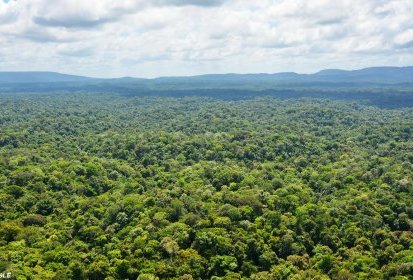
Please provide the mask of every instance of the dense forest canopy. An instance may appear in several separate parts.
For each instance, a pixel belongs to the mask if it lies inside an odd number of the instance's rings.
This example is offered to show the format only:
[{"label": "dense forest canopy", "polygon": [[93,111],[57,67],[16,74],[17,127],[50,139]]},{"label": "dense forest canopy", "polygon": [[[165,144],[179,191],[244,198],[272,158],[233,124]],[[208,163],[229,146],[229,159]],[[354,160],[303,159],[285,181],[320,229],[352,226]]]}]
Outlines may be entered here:
[{"label": "dense forest canopy", "polygon": [[354,102],[323,99],[279,99],[271,97],[237,100],[225,100],[199,96],[187,97],[163,97],[89,93],[19,94],[0,94],[0,272],[11,272],[16,279],[290,279],[413,279],[413,108],[386,109]]},{"label": "dense forest canopy", "polygon": [[334,69],[327,69],[311,74],[300,74],[293,72],[285,72],[269,74],[215,74],[181,77],[161,77],[149,79],[129,77],[117,78],[94,78],[50,72],[0,72],[0,92],[12,94],[23,92],[51,93],[62,92],[115,93],[131,96],[172,97],[208,97],[229,100],[249,99],[259,97],[294,98],[330,98],[334,99],[361,102],[365,104],[388,108],[413,107],[413,67],[373,67],[357,70],[349,71]]}]

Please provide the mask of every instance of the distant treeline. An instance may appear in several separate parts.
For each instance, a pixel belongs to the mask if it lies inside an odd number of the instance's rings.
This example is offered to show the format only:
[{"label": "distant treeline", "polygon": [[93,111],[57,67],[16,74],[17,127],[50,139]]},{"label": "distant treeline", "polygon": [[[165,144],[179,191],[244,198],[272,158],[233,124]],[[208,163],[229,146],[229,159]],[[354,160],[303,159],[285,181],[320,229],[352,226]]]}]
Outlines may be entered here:
[{"label": "distant treeline", "polygon": [[164,87],[147,88],[142,86],[124,84],[124,85],[106,83],[102,84],[74,83],[28,83],[24,84],[18,84],[0,87],[0,94],[9,93],[13,94],[18,92],[31,93],[44,93],[59,92],[68,93],[79,92],[102,93],[115,93],[124,96],[137,97],[135,96],[174,97],[208,97],[223,100],[242,100],[260,97],[272,97],[285,99],[304,98],[315,98],[354,101],[383,108],[392,108],[413,107],[413,89],[409,90],[410,87],[399,86],[380,88],[364,86],[360,86],[348,87],[343,84],[311,86],[307,87],[303,86],[304,85],[286,88],[266,89],[218,88],[179,88],[179,86],[174,86],[169,89]]},{"label": "distant treeline", "polygon": [[266,90],[260,91],[225,89],[196,89],[198,90],[147,91],[132,91],[125,94],[133,96],[155,96],[178,97],[194,96],[201,97],[209,97],[224,100],[240,100],[261,97],[272,97],[285,99],[304,98],[314,98],[361,101],[366,104],[378,106],[384,108],[390,108],[413,107],[413,92],[386,92],[364,91],[357,90],[353,91],[335,91],[299,90]]}]

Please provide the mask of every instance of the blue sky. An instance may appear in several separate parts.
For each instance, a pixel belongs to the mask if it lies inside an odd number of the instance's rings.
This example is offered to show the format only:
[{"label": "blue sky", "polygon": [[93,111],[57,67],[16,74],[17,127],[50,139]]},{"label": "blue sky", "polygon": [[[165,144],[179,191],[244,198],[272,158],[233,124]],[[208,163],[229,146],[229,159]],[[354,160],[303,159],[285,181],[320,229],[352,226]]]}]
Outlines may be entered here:
[{"label": "blue sky", "polygon": [[314,72],[326,68],[354,69],[381,65],[402,66],[413,65],[413,0],[407,0],[262,0],[258,1],[244,0],[127,0],[120,1],[106,0],[81,0],[3,0],[0,4],[0,71],[52,71],[102,77],[115,77],[126,76],[147,77],[212,73],[245,73],[294,71],[304,73]]}]

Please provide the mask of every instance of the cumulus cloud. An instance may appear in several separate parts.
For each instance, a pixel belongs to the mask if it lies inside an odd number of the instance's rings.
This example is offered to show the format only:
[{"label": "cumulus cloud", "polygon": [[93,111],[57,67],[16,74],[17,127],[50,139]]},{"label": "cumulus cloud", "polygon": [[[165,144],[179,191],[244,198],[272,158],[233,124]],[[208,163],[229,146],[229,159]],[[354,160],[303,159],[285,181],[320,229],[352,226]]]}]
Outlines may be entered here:
[{"label": "cumulus cloud", "polygon": [[122,20],[124,16],[136,13],[151,6],[193,6],[210,7],[222,5],[225,1],[223,0],[166,0],[144,1],[140,0],[134,1],[108,1],[104,0],[96,1],[80,1],[74,0],[70,1],[64,0],[55,0],[48,3],[46,2],[41,5],[33,19],[36,24],[47,26],[58,26],[68,28],[93,28],[104,24]]},{"label": "cumulus cloud", "polygon": [[398,46],[402,48],[408,48],[413,47],[413,28],[411,29],[409,29],[399,34],[395,37],[395,41]]},{"label": "cumulus cloud", "polygon": [[209,7],[222,5],[227,0],[159,0],[155,2],[159,5],[181,6],[185,6],[189,5],[200,6]]},{"label": "cumulus cloud", "polygon": [[72,28],[94,28],[100,25],[107,23],[119,21],[126,15],[135,13],[137,9],[141,8],[142,4],[138,1],[108,1],[104,0],[96,1],[80,1],[74,0],[70,1],[62,0],[55,0],[51,2],[45,1],[34,8],[33,22],[39,25]]},{"label": "cumulus cloud", "polygon": [[63,48],[63,49],[58,51],[58,55],[59,54],[63,56],[82,57],[86,57],[90,56],[94,54],[94,52],[93,48],[81,48],[67,49]]},{"label": "cumulus cloud", "polygon": [[268,72],[287,71],[312,72],[322,68],[356,68],[378,65],[413,65],[413,0],[343,0],[339,2],[331,0],[262,0],[258,1],[240,0],[126,0],[122,1],[104,0],[95,1],[73,0],[16,0],[4,1],[0,3],[0,53],[2,57],[1,70],[56,70],[79,74],[87,74],[97,76],[146,76],[199,74],[209,72]]},{"label": "cumulus cloud", "polygon": [[116,20],[116,17],[110,16],[111,17],[93,18],[86,18],[82,16],[76,15],[71,16],[59,17],[52,17],[48,18],[35,16],[33,19],[36,24],[47,26],[59,26],[69,28],[89,28],[104,24]]}]

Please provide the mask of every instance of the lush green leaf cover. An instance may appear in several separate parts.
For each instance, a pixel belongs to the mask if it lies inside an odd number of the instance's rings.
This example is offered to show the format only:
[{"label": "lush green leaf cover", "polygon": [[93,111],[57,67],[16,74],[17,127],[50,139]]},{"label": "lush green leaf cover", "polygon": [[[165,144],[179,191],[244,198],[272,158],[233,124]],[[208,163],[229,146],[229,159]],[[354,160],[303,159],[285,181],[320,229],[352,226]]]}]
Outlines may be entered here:
[{"label": "lush green leaf cover", "polygon": [[18,279],[322,279],[413,279],[413,109],[390,110],[337,101],[300,99],[284,100],[265,98],[237,101],[225,101],[198,97],[188,98],[130,97],[111,94],[68,94],[41,95],[19,94],[14,96],[0,95],[0,271],[10,271]]}]

